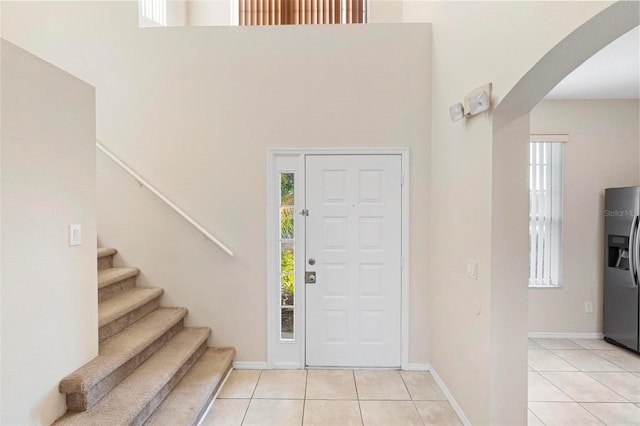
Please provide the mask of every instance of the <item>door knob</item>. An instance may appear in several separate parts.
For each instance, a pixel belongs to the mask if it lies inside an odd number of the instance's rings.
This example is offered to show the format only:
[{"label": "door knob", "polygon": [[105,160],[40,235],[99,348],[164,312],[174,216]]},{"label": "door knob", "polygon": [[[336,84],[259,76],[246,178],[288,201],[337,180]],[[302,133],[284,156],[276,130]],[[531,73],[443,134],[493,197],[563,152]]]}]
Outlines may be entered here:
[{"label": "door knob", "polygon": [[315,284],[316,282],[316,272],[312,271],[307,271],[309,272],[305,272],[305,283],[308,284]]}]

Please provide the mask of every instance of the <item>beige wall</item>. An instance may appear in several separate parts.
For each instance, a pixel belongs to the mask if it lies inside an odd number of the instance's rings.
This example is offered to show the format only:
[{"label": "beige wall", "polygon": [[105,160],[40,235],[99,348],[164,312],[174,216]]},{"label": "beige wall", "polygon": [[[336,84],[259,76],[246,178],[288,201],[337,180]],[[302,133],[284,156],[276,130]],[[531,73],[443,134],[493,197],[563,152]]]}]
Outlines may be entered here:
[{"label": "beige wall", "polygon": [[266,259],[265,255],[266,157],[268,147],[409,147],[411,156],[410,363],[426,363],[426,303],[428,235],[428,198],[430,111],[430,29],[428,25],[310,26],[238,28],[200,27],[139,30],[135,24],[135,3],[113,2],[105,3],[9,3],[3,6],[3,31],[7,38],[89,81],[97,87],[98,137],[116,154],[234,250],[236,258],[228,257],[99,154],[98,159],[98,218],[100,243],[117,247],[121,251],[120,262],[142,268],[141,284],[165,288],[164,305],[183,305],[190,309],[189,323],[213,327],[212,344],[236,346],[238,361],[266,361]]},{"label": "beige wall", "polygon": [[[503,160],[509,151],[526,153],[499,141],[501,134],[494,134],[492,114],[483,114],[472,119],[451,123],[447,109],[480,84],[493,82],[495,103],[499,103],[524,75],[563,38],[610,3],[592,2],[454,2],[409,1],[403,4],[404,21],[433,22],[433,101],[431,161],[431,257],[429,263],[428,323],[429,361],[451,392],[472,424],[526,424],[526,270],[520,265],[494,274],[495,264],[506,256],[504,250],[521,246],[493,228],[498,206],[509,206],[509,199],[518,200],[516,181],[502,188],[497,184],[509,174],[510,165]],[[501,215],[510,229],[516,229],[526,211],[515,205]],[[466,277],[467,259],[478,260],[478,280]],[[504,129],[503,134],[518,133],[523,123],[514,123],[515,129]],[[519,181],[525,195],[526,182],[524,173]],[[508,239],[500,244],[501,236]],[[481,310],[476,315],[476,304]]]},{"label": "beige wall", "polygon": [[490,366],[492,374],[490,378],[491,402],[491,424],[526,424],[513,419],[526,416],[527,400],[527,382],[522,373],[527,371],[527,352],[526,348],[527,326],[523,305],[526,306],[528,261],[526,257],[514,258],[512,253],[526,252],[529,240],[512,238],[516,235],[524,234],[528,228],[527,156],[529,137],[529,114],[525,115],[499,129],[494,129],[492,156],[492,170],[493,188],[492,195],[491,300]]},{"label": "beige wall", "polygon": [[232,25],[231,12],[231,7],[233,0],[187,0],[187,24],[191,26],[201,26]]},{"label": "beige wall", "polygon": [[368,18],[368,23],[399,23],[404,22],[403,11],[404,0],[369,0],[368,4],[369,9]]},{"label": "beige wall", "polygon": [[[95,178],[95,93],[91,86],[2,40],[1,98],[2,108],[2,194],[2,248],[1,267],[2,289],[2,360],[1,379],[3,388],[0,423],[8,425],[49,424],[65,412],[65,400],[57,388],[60,379],[96,356],[98,348],[97,321]],[[68,225],[77,223],[82,225],[82,246],[68,247]]]},{"label": "beige wall", "polygon": [[[563,264],[562,289],[529,289],[529,332],[580,333],[602,333],[603,231],[604,189],[608,187],[639,185],[639,145],[640,137],[638,124],[639,110],[639,100],[588,100],[568,101],[543,101],[531,112],[531,133],[569,134],[569,143],[565,144],[563,202]],[[584,305],[588,300],[594,304],[594,313],[585,313]]]},{"label": "beige wall", "polygon": [[[260,167],[248,147],[267,138],[291,143],[304,133],[310,146],[326,142],[326,134],[294,122],[283,124],[276,133],[270,125],[271,111],[307,109],[308,114],[325,117],[338,131],[349,127],[341,117],[322,109],[328,94],[349,105],[371,105],[372,115],[354,115],[350,131],[331,140],[333,145],[354,145],[353,134],[381,145],[395,143],[412,147],[413,171],[424,174],[412,176],[413,220],[424,217],[426,223],[411,224],[417,235],[412,240],[412,307],[426,303],[421,318],[412,317],[412,335],[428,336],[412,340],[411,361],[422,362],[428,341],[430,361],[473,424],[523,424],[526,420],[526,374],[522,354],[526,354],[526,274],[521,266],[492,277],[493,257],[499,259],[506,244],[494,243],[493,204],[506,202],[514,189],[494,194],[494,174],[502,178],[509,168],[492,149],[511,149],[503,144],[495,145],[491,113],[452,125],[446,110],[479,84],[494,82],[495,102],[499,102],[538,60],[579,25],[605,8],[611,2],[455,2],[405,1],[400,8],[404,21],[433,22],[432,113],[429,109],[429,64],[421,59],[429,47],[384,32],[367,50],[367,71],[383,72],[360,104],[344,94],[329,91],[313,102],[306,101],[315,84],[303,84],[294,97],[257,82],[256,74],[270,82],[286,81],[279,75],[293,65],[302,66],[315,55],[353,63],[349,46],[362,46],[367,31],[358,27],[340,30],[283,28],[208,29],[194,28],[181,40],[170,30],[160,41],[181,51],[173,58],[160,51],[148,52],[140,46],[157,36],[152,32],[134,36],[122,6],[86,6],[64,14],[47,5],[12,5],[3,12],[4,25],[12,25],[8,33],[37,53],[58,62],[99,87],[99,134],[118,154],[184,206],[193,206],[194,214],[240,254],[232,263],[222,260],[223,255],[199,238],[180,231],[179,217],[166,229],[164,214],[140,204],[135,214],[114,213],[113,219],[100,218],[129,233],[107,241],[123,248],[125,263],[160,265],[160,272],[142,276],[157,285],[156,279],[176,280],[168,293],[174,296],[190,286],[178,275],[166,276],[169,261],[187,269],[203,260],[211,265],[198,270],[195,291],[203,291],[196,312],[216,311],[217,304],[250,303],[253,317],[264,318],[263,289],[263,253],[264,224],[252,209],[264,205],[213,179],[215,169],[227,180],[239,163],[246,164],[249,178],[255,174],[249,167]],[[221,83],[190,111],[192,117],[175,114],[174,103],[189,107],[187,94],[202,89],[202,82],[178,66],[172,75],[185,81],[185,86],[160,85],[154,94],[138,62],[178,64],[197,49],[190,47],[204,36],[209,40],[212,55],[199,55],[199,66],[209,65],[226,85]],[[392,94],[390,104],[398,107],[387,111],[369,96],[389,92],[405,61],[422,61],[427,83],[403,94],[404,108]],[[264,357],[264,336],[254,335],[251,326],[235,323],[232,317],[215,317],[216,323],[235,326],[235,332],[214,336],[218,342],[232,340],[241,346],[240,359],[255,360],[254,355]],[[522,279],[521,291],[512,292],[513,302],[498,293],[505,285]],[[479,260],[478,281],[466,278],[466,259]],[[298,43],[316,32],[324,32],[320,45]],[[263,195],[264,182],[241,183],[242,187]],[[134,241],[139,227],[156,224],[154,232],[140,231],[148,241]],[[125,180],[103,166],[104,178],[120,184]],[[129,117],[120,111],[119,99],[126,99],[127,111],[140,111]],[[191,134],[208,129],[211,136],[194,141]],[[118,21],[119,33],[111,34],[109,23]],[[522,122],[503,133],[521,133]],[[514,230],[520,219],[505,215]],[[188,185],[201,178],[210,186]],[[298,54],[300,65],[282,49]],[[185,163],[186,157],[198,157],[198,163]],[[118,64],[108,73],[100,72],[110,64]],[[76,13],[87,13],[87,20],[77,19]],[[423,140],[422,149],[408,141]],[[429,148],[429,116],[433,124]],[[285,59],[277,68],[272,58]],[[139,189],[136,202],[145,203]],[[131,74],[143,83],[134,86]],[[40,13],[30,13],[32,7],[41,7]],[[143,128],[139,120],[155,124]],[[428,299],[422,283],[429,283]],[[229,281],[237,273],[244,279]],[[216,144],[214,156],[208,144]],[[9,8],[13,19],[5,19]],[[211,298],[218,294],[225,302]]]}]

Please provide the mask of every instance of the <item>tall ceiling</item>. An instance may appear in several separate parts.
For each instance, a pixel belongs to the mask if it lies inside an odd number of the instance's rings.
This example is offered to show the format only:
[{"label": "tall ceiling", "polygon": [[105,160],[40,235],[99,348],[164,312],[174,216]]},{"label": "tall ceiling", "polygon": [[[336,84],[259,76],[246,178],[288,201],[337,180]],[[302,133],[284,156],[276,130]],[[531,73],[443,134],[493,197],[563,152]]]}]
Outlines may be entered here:
[{"label": "tall ceiling", "polygon": [[611,43],[586,61],[563,80],[544,98],[546,99],[640,99],[640,27],[637,27]]}]

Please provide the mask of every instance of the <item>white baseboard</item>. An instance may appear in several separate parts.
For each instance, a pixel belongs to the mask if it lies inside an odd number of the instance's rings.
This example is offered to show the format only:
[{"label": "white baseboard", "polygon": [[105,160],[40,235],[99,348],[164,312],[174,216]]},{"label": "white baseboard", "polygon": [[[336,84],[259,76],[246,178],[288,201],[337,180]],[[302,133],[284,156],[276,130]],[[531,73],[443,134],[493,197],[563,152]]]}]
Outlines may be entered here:
[{"label": "white baseboard", "polygon": [[427,364],[429,370],[434,379],[437,384],[441,389],[454,410],[463,424],[465,426],[471,426],[471,422],[470,422],[457,402],[442,380],[433,367]]},{"label": "white baseboard", "polygon": [[280,363],[275,363],[272,368],[275,369],[304,369],[305,367],[299,363],[293,362],[284,362]]},{"label": "white baseboard", "polygon": [[529,332],[528,335],[529,338],[553,338],[576,339],[601,339],[605,336],[601,333],[591,333],[553,332]]},{"label": "white baseboard", "polygon": [[403,370],[408,371],[430,371],[430,365],[428,364],[412,363],[408,363],[403,369]]},{"label": "white baseboard", "polygon": [[233,367],[234,369],[243,370],[259,370],[268,369],[267,363],[265,362],[248,362],[234,361],[233,363]]}]

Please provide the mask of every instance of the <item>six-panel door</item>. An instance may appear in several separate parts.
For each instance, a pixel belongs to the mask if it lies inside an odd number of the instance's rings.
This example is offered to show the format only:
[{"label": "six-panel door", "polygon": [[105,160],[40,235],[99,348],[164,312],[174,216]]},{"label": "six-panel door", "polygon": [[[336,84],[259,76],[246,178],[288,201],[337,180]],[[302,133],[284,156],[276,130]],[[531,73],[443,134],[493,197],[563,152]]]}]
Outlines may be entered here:
[{"label": "six-panel door", "polygon": [[308,155],[306,159],[306,254],[305,263],[306,271],[316,271],[316,282],[306,284],[306,362],[307,366],[382,367],[400,367],[401,345],[401,155]]}]

